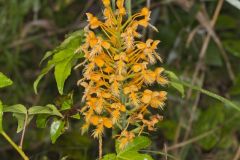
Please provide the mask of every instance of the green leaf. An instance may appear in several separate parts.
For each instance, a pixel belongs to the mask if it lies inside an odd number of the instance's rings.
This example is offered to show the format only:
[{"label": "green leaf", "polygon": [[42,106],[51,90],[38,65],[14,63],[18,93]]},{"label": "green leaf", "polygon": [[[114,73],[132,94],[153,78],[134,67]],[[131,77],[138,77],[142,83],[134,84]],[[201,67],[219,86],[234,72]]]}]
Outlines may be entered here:
[{"label": "green leaf", "polygon": [[61,96],[58,98],[57,99],[55,103],[57,106],[61,106],[61,109],[60,110],[62,111],[70,109],[73,107],[73,92],[70,93],[66,95]]},{"label": "green leaf", "polygon": [[79,113],[76,114],[71,116],[71,118],[79,120],[81,118]]},{"label": "green leaf", "polygon": [[116,141],[116,150],[117,154],[109,154],[105,156],[104,155],[104,160],[107,160],[107,157],[110,160],[153,160],[151,156],[146,154],[140,154],[138,151],[141,149],[148,147],[151,143],[150,139],[146,137],[140,136],[138,137],[137,137],[131,142],[129,142],[125,148],[121,150],[119,147],[119,141]]},{"label": "green leaf", "polygon": [[1,72],[0,73],[0,88],[6,87],[7,86],[12,85],[13,82],[8,78]]},{"label": "green leaf", "polygon": [[[26,118],[26,115],[17,113],[13,113],[13,117],[15,117],[16,118],[18,122],[17,133],[21,132],[23,130]],[[30,123],[33,118],[33,116],[28,116],[27,121],[27,125]]]},{"label": "green leaf", "polygon": [[150,155],[146,154],[140,154],[138,151],[141,149],[148,147],[151,143],[150,139],[146,137],[142,136],[138,136],[140,137],[136,137],[133,141],[128,143],[126,147],[124,149],[120,149],[119,146],[120,142],[118,141],[116,141],[116,146],[115,144],[117,154],[112,153],[110,154],[105,155],[103,158],[103,160],[153,160],[153,159]]},{"label": "green leaf", "polygon": [[49,115],[43,114],[39,114],[41,115],[37,115],[36,122],[37,127],[40,128],[46,128],[47,122]]},{"label": "green leaf", "polygon": [[[194,86],[186,82],[182,81],[181,81],[178,79],[172,78],[174,79],[171,79],[172,82],[178,84],[188,87],[194,90],[196,90],[213,98],[218,100],[222,102],[228,106],[229,106],[239,111],[240,111],[240,107],[236,105],[236,104],[225,98],[209,91],[201,88],[202,87]],[[169,74],[173,74],[173,72],[169,71],[165,71],[165,73]]]},{"label": "green leaf", "polygon": [[0,134],[3,130],[2,125],[3,111],[3,106],[1,100],[0,101]]},{"label": "green leaf", "polygon": [[209,96],[222,102],[228,106],[233,108],[239,111],[240,111],[240,107],[234,103],[227,99],[223,97],[209,91],[201,88],[202,87],[194,86],[186,82],[180,81],[176,82],[179,83],[194,90],[200,91],[200,92]]},{"label": "green leaf", "polygon": [[48,104],[50,105],[44,106],[35,106],[31,107],[28,111],[29,115],[44,114],[51,115],[60,116],[58,117],[63,117],[63,116],[54,105]]},{"label": "green leaf", "polygon": [[17,133],[21,132],[24,126],[25,118],[27,116],[23,115],[25,114],[13,113],[13,117],[15,117],[16,118],[18,122]]},{"label": "green leaf", "polygon": [[65,123],[64,121],[60,120],[54,120],[52,124],[51,123],[50,134],[52,143],[55,143],[56,141],[60,136],[63,132],[64,127]]},{"label": "green leaf", "polygon": [[55,77],[57,84],[58,90],[61,95],[63,94],[64,84],[66,79],[70,76],[71,72],[72,64],[74,60],[73,57],[70,58],[56,65],[54,74],[55,76]]},{"label": "green leaf", "polygon": [[41,65],[43,61],[44,61],[55,53],[55,51],[47,51],[44,56],[40,62],[40,66]]},{"label": "green leaf", "polygon": [[108,154],[104,156],[103,159],[104,160],[116,160],[116,154]]},{"label": "green leaf", "polygon": [[184,89],[183,85],[179,83],[175,82],[178,81],[179,81],[179,79],[174,72],[168,71],[163,72],[167,74],[168,74],[168,75],[170,79],[170,85],[176,89],[180,94],[181,92],[182,97],[184,97],[185,96]]},{"label": "green leaf", "polygon": [[228,52],[235,56],[239,58],[240,58],[240,48],[239,43],[240,45],[240,40],[225,40],[224,42],[223,40],[224,47],[225,47],[227,51],[230,51]]},{"label": "green leaf", "polygon": [[15,104],[17,105],[9,106],[4,106],[3,111],[3,112],[7,112],[14,113],[22,114],[26,115],[27,114],[27,110],[26,107],[20,104]]},{"label": "green leaf", "polygon": [[[26,117],[26,116],[28,113],[28,112],[25,106],[24,106],[20,104],[15,104],[17,105],[9,106],[5,106],[4,105],[3,112],[13,113],[13,117],[15,117],[16,118],[18,122],[17,133],[21,132],[23,129]],[[27,124],[29,124],[33,117],[32,115],[28,115],[27,122]]]},{"label": "green leaf", "polygon": [[151,143],[150,139],[146,137],[142,136],[138,136],[140,137],[137,137],[122,150],[119,147],[119,141],[117,141],[116,146],[116,151],[118,154],[130,151],[135,151],[148,147]]},{"label": "green leaf", "polygon": [[128,152],[127,152],[123,154],[121,154],[117,156],[117,160],[153,160],[153,159],[150,155],[146,154],[138,154],[140,153],[133,151],[135,152],[130,151]]},{"label": "green leaf", "polygon": [[43,58],[41,62],[52,56],[54,56],[48,62],[46,67],[42,70],[40,74],[34,83],[34,90],[36,94],[37,92],[37,87],[40,81],[48,72],[54,68],[55,68],[55,78],[57,82],[57,84],[58,90],[60,94],[63,94],[64,83],[65,81],[68,77],[70,75],[72,66],[75,64],[76,60],[83,57],[83,53],[77,53],[76,51],[82,43],[83,39],[83,31],[81,30],[73,33],[68,36],[61,45],[54,50],[52,51],[48,51]]},{"label": "green leaf", "polygon": [[40,74],[34,82],[33,87],[34,87],[34,91],[37,95],[38,91],[37,93],[37,87],[41,79],[54,67],[54,64],[50,63],[48,63],[48,65],[42,70]]}]

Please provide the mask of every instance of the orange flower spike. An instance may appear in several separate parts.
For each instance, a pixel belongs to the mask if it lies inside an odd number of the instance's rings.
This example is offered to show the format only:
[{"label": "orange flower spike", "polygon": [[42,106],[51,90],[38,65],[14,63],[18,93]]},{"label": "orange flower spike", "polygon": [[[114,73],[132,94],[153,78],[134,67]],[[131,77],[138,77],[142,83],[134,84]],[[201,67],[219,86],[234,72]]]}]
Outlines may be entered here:
[{"label": "orange flower spike", "polygon": [[[151,117],[151,113],[148,111],[148,107],[152,107],[152,109],[157,109],[163,107],[167,98],[167,93],[163,91],[152,91],[148,89],[148,86],[156,82],[162,85],[167,84],[167,79],[163,76],[164,69],[160,67],[152,71],[148,68],[158,60],[162,61],[156,50],[160,41],[155,41],[150,39],[145,42],[137,41],[136,38],[142,37],[137,31],[139,26],[149,27],[154,27],[149,23],[151,11],[147,8],[143,8],[139,13],[135,14],[130,18],[123,17],[126,13],[124,6],[124,0],[116,0],[117,11],[113,13],[110,0],[102,0],[104,7],[104,23],[90,13],[87,14],[89,25],[84,30],[86,39],[84,44],[79,48],[84,54],[85,59],[84,63],[83,78],[77,82],[85,88],[83,99],[85,105],[81,111],[84,117],[85,121],[82,131],[87,131],[90,125],[96,126],[92,135],[100,141],[105,129],[116,127],[121,128],[121,136],[119,137],[121,148],[125,147],[136,135],[127,129],[141,126],[140,135],[146,127],[150,130],[154,130],[154,125],[161,119],[155,115]],[[146,114],[150,114],[150,120],[144,119]],[[93,30],[97,28],[99,29],[98,36]],[[125,118],[127,123],[119,120]],[[114,124],[119,123],[118,126]]]}]

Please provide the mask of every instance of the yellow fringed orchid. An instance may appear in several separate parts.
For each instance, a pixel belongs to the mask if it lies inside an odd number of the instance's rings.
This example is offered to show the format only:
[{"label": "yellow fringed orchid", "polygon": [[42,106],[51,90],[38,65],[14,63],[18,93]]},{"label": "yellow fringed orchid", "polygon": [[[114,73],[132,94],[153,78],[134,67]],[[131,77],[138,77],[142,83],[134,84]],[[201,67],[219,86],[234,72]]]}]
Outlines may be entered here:
[{"label": "yellow fringed orchid", "polygon": [[[167,98],[167,92],[163,91],[153,91],[149,89],[149,85],[156,83],[164,86],[169,82],[164,76],[164,68],[159,67],[154,70],[150,69],[150,66],[158,61],[162,61],[156,50],[160,41],[149,39],[145,42],[139,41],[141,35],[137,30],[141,27],[153,26],[149,23],[151,12],[148,8],[143,8],[140,12],[126,18],[126,10],[124,7],[124,0],[116,0],[116,11],[112,10],[110,0],[102,0],[104,7],[103,13],[104,17],[102,21],[90,13],[87,14],[89,24],[84,28],[86,38],[85,42],[80,48],[85,56],[83,75],[83,78],[77,82],[84,87],[85,91],[83,97],[83,101],[85,102],[85,106],[81,111],[85,118],[85,123],[82,130],[86,131],[90,125],[94,126],[93,137],[100,138],[106,128],[119,128],[121,131],[119,138],[120,142],[120,148],[122,148],[137,135],[141,134],[144,128],[150,130],[154,130],[154,125],[162,119],[158,114],[153,114],[150,110],[158,109],[163,107]],[[135,128],[134,130],[129,130],[129,128]]]}]

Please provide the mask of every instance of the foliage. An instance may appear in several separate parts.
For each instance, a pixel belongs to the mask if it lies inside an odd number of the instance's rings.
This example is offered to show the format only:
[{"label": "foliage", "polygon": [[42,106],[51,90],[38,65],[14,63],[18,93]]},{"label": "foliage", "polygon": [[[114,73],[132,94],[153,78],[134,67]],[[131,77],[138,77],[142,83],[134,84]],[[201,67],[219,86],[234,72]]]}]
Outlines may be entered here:
[{"label": "foliage", "polygon": [[48,51],[45,55],[41,61],[42,62],[51,56],[53,56],[54,57],[50,60],[49,60],[46,67],[42,69],[41,73],[35,81],[34,84],[34,88],[36,94],[37,92],[37,87],[39,82],[43,77],[45,75],[52,69],[55,68],[54,73],[59,93],[63,95],[64,84],[66,79],[70,76],[72,67],[76,62],[78,59],[83,57],[83,54],[78,53],[77,49],[82,43],[83,31],[80,30],[75,32],[71,34],[61,43],[59,47],[52,51]]},{"label": "foliage", "polygon": [[12,81],[8,78],[2,73],[0,71],[0,88],[2,88],[8,86],[12,84]]},{"label": "foliage", "polygon": [[104,156],[103,159],[104,160],[152,160],[152,157],[146,154],[141,154],[140,155],[139,150],[147,147],[151,144],[151,141],[146,137],[141,136],[136,138],[131,142],[122,150],[119,148],[120,144],[120,142],[118,141],[116,141],[116,146],[115,144],[116,150],[116,154],[109,154]]}]

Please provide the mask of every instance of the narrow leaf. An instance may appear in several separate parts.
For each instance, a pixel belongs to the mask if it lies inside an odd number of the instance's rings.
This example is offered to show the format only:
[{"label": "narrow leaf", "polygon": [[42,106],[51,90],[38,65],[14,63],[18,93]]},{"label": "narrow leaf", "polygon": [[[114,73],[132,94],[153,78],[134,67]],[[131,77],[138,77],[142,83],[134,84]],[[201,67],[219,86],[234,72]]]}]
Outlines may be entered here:
[{"label": "narrow leaf", "polygon": [[3,130],[2,125],[3,111],[3,106],[1,100],[0,101],[0,134]]},{"label": "narrow leaf", "polygon": [[79,120],[81,118],[79,113],[76,114],[71,116],[71,118]]},{"label": "narrow leaf", "polygon": [[239,111],[240,111],[240,107],[236,105],[236,104],[225,98],[209,91],[201,88],[202,87],[194,86],[186,82],[180,81],[175,81],[175,83],[178,83],[190,88],[194,90],[200,91],[200,92],[209,96],[218,100],[231,107]]},{"label": "narrow leaf", "polygon": [[12,85],[13,82],[8,78],[1,72],[0,73],[0,88],[6,87],[7,86]]},{"label": "narrow leaf", "polygon": [[41,65],[43,61],[44,61],[55,53],[55,51],[47,51],[44,56],[40,62],[40,66]]},{"label": "narrow leaf", "polygon": [[41,72],[40,74],[34,82],[33,86],[34,88],[34,92],[37,94],[38,93],[37,88],[40,81],[54,66],[54,64],[50,64],[50,62]]},{"label": "narrow leaf", "polygon": [[169,71],[165,71],[166,75],[167,73],[170,79],[170,85],[176,89],[177,91],[181,93],[182,97],[184,97],[185,96],[184,89],[183,85],[175,82],[175,81],[179,81],[179,79],[174,72]]}]

